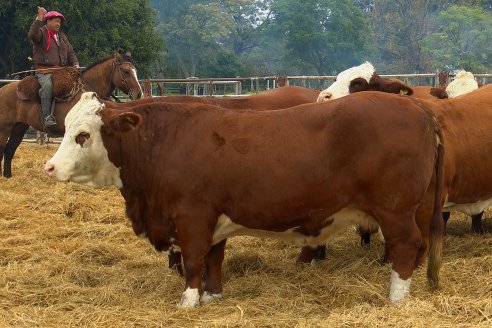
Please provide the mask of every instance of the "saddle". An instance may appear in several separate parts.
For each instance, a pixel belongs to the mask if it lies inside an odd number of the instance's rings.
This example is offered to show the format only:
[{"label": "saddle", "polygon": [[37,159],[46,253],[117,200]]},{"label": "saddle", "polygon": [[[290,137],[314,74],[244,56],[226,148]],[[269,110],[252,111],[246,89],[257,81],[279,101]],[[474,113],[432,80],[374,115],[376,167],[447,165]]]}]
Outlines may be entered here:
[{"label": "saddle", "polygon": [[[70,100],[82,89],[82,85],[79,79],[78,68],[72,67],[65,67],[61,68],[55,68],[52,70],[46,70],[42,73],[52,74],[53,92],[53,98],[59,102],[65,102]],[[29,76],[22,79],[19,83],[16,91],[17,97],[21,100],[29,100],[35,102],[40,103],[40,98],[39,93],[40,85],[37,78],[34,76]]]}]

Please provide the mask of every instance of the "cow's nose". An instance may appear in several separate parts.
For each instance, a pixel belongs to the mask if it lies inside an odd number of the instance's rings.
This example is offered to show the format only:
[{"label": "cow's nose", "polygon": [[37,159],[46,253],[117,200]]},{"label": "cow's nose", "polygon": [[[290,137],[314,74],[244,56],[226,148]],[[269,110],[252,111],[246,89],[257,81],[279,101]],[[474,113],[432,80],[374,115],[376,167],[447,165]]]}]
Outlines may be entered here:
[{"label": "cow's nose", "polygon": [[55,166],[52,164],[48,162],[47,164],[46,162],[44,169],[46,174],[51,177],[54,173],[55,169]]},{"label": "cow's nose", "polygon": [[321,94],[320,94],[317,100],[319,102],[321,102],[326,101],[331,99],[332,95],[330,92],[325,92]]}]

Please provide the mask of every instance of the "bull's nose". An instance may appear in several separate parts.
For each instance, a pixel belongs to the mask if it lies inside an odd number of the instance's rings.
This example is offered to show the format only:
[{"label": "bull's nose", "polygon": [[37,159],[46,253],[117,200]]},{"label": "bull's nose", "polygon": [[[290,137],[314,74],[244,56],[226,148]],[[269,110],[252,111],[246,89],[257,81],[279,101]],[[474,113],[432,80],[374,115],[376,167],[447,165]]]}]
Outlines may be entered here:
[{"label": "bull's nose", "polygon": [[48,162],[47,164],[46,162],[44,169],[46,174],[51,177],[52,176],[53,176],[55,169],[54,165]]}]

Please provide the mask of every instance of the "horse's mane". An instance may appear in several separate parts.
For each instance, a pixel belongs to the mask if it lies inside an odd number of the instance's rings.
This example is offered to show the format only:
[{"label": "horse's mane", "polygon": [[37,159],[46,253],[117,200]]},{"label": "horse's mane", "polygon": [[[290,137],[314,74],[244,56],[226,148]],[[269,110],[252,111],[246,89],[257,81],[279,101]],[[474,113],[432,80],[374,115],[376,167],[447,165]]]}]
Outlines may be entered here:
[{"label": "horse's mane", "polygon": [[[108,56],[98,60],[85,68],[84,72],[85,72],[97,65],[110,59],[114,58],[114,55],[109,55],[111,56]],[[119,54],[123,60],[124,61],[130,62],[134,67],[135,65],[135,63],[133,58],[129,54],[125,53],[121,54]]]}]

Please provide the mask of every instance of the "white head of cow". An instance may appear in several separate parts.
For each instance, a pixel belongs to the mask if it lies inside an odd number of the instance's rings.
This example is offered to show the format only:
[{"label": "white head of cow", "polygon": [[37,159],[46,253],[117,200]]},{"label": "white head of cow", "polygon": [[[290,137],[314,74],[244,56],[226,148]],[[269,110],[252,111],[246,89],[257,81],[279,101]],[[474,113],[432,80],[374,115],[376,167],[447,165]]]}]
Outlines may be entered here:
[{"label": "white head of cow", "polygon": [[456,74],[456,79],[449,83],[449,84],[446,88],[446,92],[449,98],[453,98],[470,92],[474,90],[478,89],[478,83],[475,79],[473,73],[461,70]]},{"label": "white head of cow", "polygon": [[318,97],[317,101],[320,102],[324,101],[331,100],[349,95],[349,88],[351,81],[357,78],[361,78],[365,79],[368,83],[375,72],[375,69],[371,63],[366,62],[361,65],[354,67],[348,69],[338,74],[335,82],[329,87],[321,92]]},{"label": "white head of cow", "polygon": [[111,185],[121,188],[122,184],[119,174],[119,169],[110,162],[106,148],[104,147],[101,135],[101,128],[103,123],[99,112],[103,109],[104,105],[96,98],[96,94],[92,92],[86,92],[81,97],[78,103],[70,110],[65,119],[66,132],[59,148],[55,154],[45,165],[45,170],[48,175],[55,178],[60,181],[71,181],[95,187],[101,187]]}]

